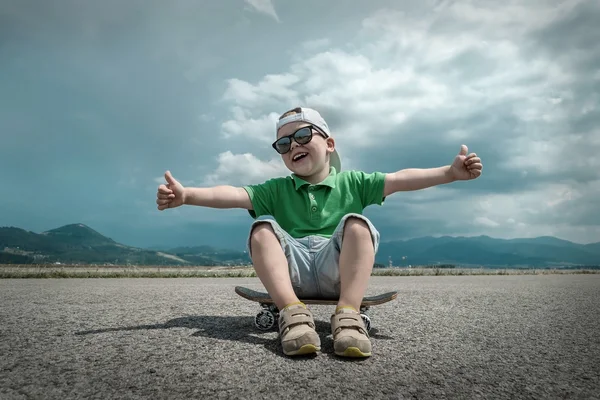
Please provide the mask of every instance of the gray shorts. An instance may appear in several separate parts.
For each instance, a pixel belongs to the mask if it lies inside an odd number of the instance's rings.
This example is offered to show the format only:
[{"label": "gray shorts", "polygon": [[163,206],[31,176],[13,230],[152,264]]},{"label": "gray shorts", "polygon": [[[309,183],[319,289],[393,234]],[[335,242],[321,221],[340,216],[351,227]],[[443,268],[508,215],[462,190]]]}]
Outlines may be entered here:
[{"label": "gray shorts", "polygon": [[292,237],[280,227],[278,223],[272,219],[257,220],[252,225],[247,243],[248,254],[251,255],[250,236],[256,225],[263,223],[270,223],[279,240],[288,262],[289,271],[292,285],[298,297],[308,298],[313,297],[338,299],[340,292],[339,257],[342,244],[343,232],[346,221],[349,217],[356,217],[366,222],[370,230],[375,252],[378,250],[380,235],[369,219],[359,214],[350,213],[344,216],[335,230],[331,238],[326,238],[319,236],[309,236],[297,239]]}]

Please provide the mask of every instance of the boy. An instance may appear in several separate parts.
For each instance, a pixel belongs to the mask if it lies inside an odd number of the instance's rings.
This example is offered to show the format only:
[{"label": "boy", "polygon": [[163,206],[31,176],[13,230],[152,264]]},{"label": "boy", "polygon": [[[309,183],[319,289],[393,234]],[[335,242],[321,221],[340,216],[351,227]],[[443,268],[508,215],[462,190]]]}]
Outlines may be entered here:
[{"label": "boy", "polygon": [[349,357],[367,357],[371,355],[371,342],[359,313],[360,303],[365,294],[379,244],[379,233],[368,219],[362,215],[363,208],[373,204],[382,205],[386,197],[398,191],[417,190],[450,182],[477,178],[482,172],[481,160],[473,153],[467,155],[467,147],[463,145],[451,165],[427,169],[406,169],[393,173],[349,171],[341,172],[341,162],[328,126],[319,113],[312,109],[298,107],[283,114],[276,124],[276,141],[271,145],[281,156],[286,167],[292,172],[291,176],[270,179],[261,184],[240,187],[220,186],[209,188],[184,188],[167,170],[165,177],[167,184],[158,186],[157,201],[159,210],[177,207],[185,204],[217,208],[246,208],[253,218],[268,215],[275,219],[256,220],[251,226],[247,247],[257,275],[280,311],[279,332],[284,354],[295,355],[312,353],[320,350],[320,338],[316,332],[312,312],[298,299],[305,297],[322,297],[338,299],[338,305],[331,318],[331,329],[334,341],[334,350],[337,355]]}]

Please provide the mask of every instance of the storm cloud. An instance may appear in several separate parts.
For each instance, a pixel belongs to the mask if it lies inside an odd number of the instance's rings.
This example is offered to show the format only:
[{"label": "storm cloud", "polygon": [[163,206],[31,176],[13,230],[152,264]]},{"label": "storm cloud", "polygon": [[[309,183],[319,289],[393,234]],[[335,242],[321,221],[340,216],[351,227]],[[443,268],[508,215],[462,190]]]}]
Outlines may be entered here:
[{"label": "storm cloud", "polygon": [[0,6],[0,154],[5,185],[12,195],[0,199],[0,225],[20,227],[38,232],[69,223],[82,222],[123,243],[142,246],[210,244],[241,249],[251,220],[245,211],[190,208],[157,212],[155,190],[167,168],[186,185],[247,184],[288,173],[270,144],[274,136],[274,121],[281,112],[300,104],[320,109],[333,131],[344,168],[389,172],[405,168],[427,168],[450,164],[463,143],[483,159],[484,171],[480,179],[390,196],[384,206],[366,209],[386,240],[431,235],[486,235],[505,238],[549,235],[584,243],[600,241],[600,128],[600,24],[600,5],[594,1],[477,2],[415,1],[402,2],[376,1],[355,8],[342,1],[292,3],[264,1],[200,2],[184,1],[172,5],[162,2],[80,2],[61,0],[47,4],[27,0]]}]

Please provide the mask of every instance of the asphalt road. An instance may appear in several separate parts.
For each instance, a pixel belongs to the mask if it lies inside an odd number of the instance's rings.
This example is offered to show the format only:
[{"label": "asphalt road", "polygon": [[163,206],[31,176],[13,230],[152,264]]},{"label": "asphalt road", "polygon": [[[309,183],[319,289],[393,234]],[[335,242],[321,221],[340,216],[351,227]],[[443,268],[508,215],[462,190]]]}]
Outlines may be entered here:
[{"label": "asphalt road", "polygon": [[363,361],[348,361],[334,356],[329,324],[330,306],[313,306],[323,347],[320,355],[295,359],[282,355],[276,332],[256,331],[252,320],[259,306],[234,294],[233,287],[239,284],[262,288],[257,278],[243,279],[74,279],[0,280],[0,399],[231,398],[314,398],[333,399],[484,398],[587,399],[600,397],[600,275],[538,275],[534,276],[487,276],[373,277],[369,294],[395,289],[401,291],[397,301],[372,308],[371,314],[377,331],[372,337],[374,356]]}]

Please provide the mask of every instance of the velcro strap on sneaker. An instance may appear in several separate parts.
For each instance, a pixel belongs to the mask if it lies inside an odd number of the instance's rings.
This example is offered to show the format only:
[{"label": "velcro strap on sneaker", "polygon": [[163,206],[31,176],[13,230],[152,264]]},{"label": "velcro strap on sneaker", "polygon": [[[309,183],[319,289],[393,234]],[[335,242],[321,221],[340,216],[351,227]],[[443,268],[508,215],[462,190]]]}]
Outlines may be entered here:
[{"label": "velcro strap on sneaker", "polygon": [[335,335],[342,329],[346,328],[355,329],[368,336],[368,334],[364,326],[364,322],[359,314],[343,313],[339,314],[333,315],[331,322]]},{"label": "velcro strap on sneaker", "polygon": [[314,320],[311,312],[307,309],[297,308],[298,309],[288,310],[286,312],[280,313],[279,320],[279,329],[282,333],[286,329],[292,326],[300,324],[308,324],[314,328]]}]

